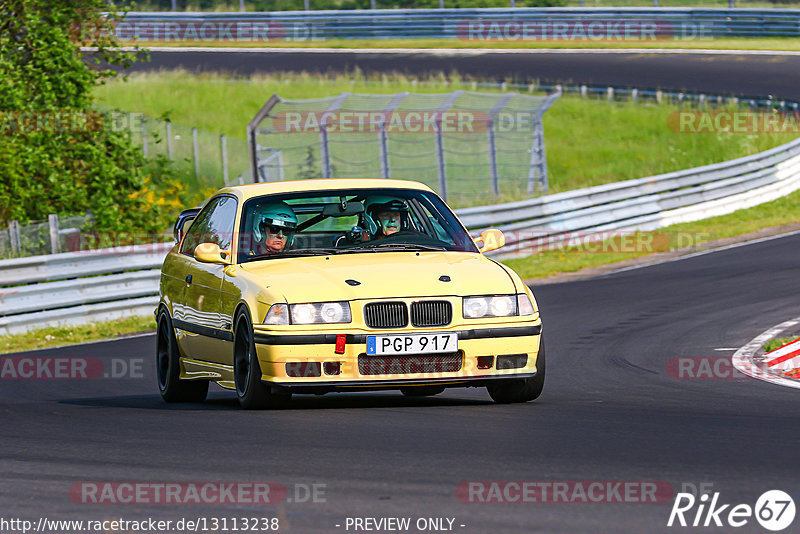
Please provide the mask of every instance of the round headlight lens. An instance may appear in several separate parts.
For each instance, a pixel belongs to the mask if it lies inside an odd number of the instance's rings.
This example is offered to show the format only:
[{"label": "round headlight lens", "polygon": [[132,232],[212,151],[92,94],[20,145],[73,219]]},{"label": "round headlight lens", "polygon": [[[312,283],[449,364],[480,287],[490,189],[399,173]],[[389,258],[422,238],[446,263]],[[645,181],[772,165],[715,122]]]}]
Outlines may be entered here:
[{"label": "round headlight lens", "polygon": [[298,304],[291,307],[292,317],[292,322],[295,324],[309,324],[314,323],[316,312],[315,308],[313,304]]},{"label": "round headlight lens", "polygon": [[515,298],[511,296],[498,296],[491,298],[490,310],[492,316],[509,316],[515,314],[516,311],[515,306]]},{"label": "round headlight lens", "polygon": [[320,315],[323,322],[334,323],[342,322],[345,313],[344,308],[341,303],[335,302],[323,304],[320,309]]},{"label": "round headlight lens", "polygon": [[476,318],[486,316],[489,306],[488,299],[484,297],[474,297],[472,298],[465,299],[464,304],[464,316],[468,318]]}]

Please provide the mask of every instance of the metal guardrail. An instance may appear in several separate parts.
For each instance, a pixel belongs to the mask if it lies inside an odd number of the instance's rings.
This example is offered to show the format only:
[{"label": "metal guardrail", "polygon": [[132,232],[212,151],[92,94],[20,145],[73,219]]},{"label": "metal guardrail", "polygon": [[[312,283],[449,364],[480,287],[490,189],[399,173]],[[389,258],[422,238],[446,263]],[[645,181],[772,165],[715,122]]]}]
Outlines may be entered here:
[{"label": "metal guardrail", "polygon": [[692,169],[565,192],[523,201],[463,209],[457,212],[464,225],[477,235],[482,228],[496,227],[506,232],[506,248],[500,250],[501,255],[532,253],[544,238],[550,243],[571,239],[575,232],[617,230],[650,230],[673,224],[730,212],[774,199],[800,188],[800,138],[784,145],[750,156]]},{"label": "metal guardrail", "polygon": [[75,324],[151,313],[158,300],[160,269],[166,254],[175,244],[163,243],[20,258],[0,261],[0,335],[20,333],[34,328],[59,324]]},{"label": "metal guardrail", "polygon": [[[475,234],[485,227],[498,227],[506,232],[507,246],[499,251],[506,255],[532,252],[543,238],[550,243],[569,238],[576,232],[603,232],[609,230],[650,230],[673,224],[731,212],[781,197],[800,188],[800,138],[789,143],[754,155],[703,167],[550,195],[530,200],[457,210],[458,217]],[[127,248],[60,254],[0,261],[0,290],[0,335],[22,332],[32,328],[55,324],[70,324],[133,315],[146,315],[152,312],[157,302],[160,266],[172,243],[140,245]]]},{"label": "metal guardrail", "polygon": [[175,243],[162,243],[150,245],[138,245],[105,249],[18,258],[0,261],[0,287],[15,284],[23,284],[122,272],[160,267],[166,254]]},{"label": "metal guardrail", "polygon": [[[800,36],[800,9],[653,8],[462,8],[458,9],[406,9],[295,11],[232,13],[207,13],[131,12],[116,26],[117,37],[124,42],[137,38],[149,41],[259,41],[280,40],[299,41],[332,39],[419,38],[446,38],[482,41],[495,39],[502,40],[537,39],[598,40],[591,31],[605,32],[601,38],[623,40],[649,40],[651,24],[656,27],[652,39],[708,37],[787,37]],[[625,24],[643,31],[638,37],[626,33]],[[612,24],[611,28],[589,30],[590,23]]]}]

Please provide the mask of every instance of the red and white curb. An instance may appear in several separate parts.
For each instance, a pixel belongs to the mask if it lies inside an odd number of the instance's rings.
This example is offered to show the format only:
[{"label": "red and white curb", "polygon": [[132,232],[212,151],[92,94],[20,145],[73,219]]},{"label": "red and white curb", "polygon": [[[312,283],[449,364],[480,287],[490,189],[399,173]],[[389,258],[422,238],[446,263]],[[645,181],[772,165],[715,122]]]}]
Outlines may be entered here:
[{"label": "red and white curb", "polygon": [[800,325],[800,316],[775,326],[767,330],[736,351],[732,358],[733,365],[742,373],[751,377],[784,386],[800,389],[800,340],[788,344],[766,354],[760,353],[761,347],[768,341],[776,337],[783,332]]}]

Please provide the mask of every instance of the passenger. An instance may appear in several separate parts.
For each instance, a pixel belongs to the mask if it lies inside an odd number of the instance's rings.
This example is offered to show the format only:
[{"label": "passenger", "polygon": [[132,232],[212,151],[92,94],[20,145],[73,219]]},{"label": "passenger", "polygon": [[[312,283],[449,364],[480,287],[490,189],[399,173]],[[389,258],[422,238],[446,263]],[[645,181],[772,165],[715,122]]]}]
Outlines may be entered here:
[{"label": "passenger", "polygon": [[297,218],[293,210],[287,203],[280,201],[257,207],[253,217],[253,244],[250,251],[250,256],[278,254],[291,247],[297,226]]}]

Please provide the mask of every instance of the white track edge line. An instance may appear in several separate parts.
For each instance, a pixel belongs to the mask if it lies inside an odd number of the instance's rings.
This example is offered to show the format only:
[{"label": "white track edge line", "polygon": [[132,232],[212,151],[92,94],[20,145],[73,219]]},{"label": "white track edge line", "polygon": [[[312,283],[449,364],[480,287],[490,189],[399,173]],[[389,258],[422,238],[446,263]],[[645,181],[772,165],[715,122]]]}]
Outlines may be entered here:
[{"label": "white track edge line", "polygon": [[765,237],[743,242],[696,252],[674,258],[656,261],[639,265],[631,266],[605,273],[591,278],[601,278],[624,272],[685,260],[697,257],[741,247],[800,234],[800,230],[793,231]]}]

